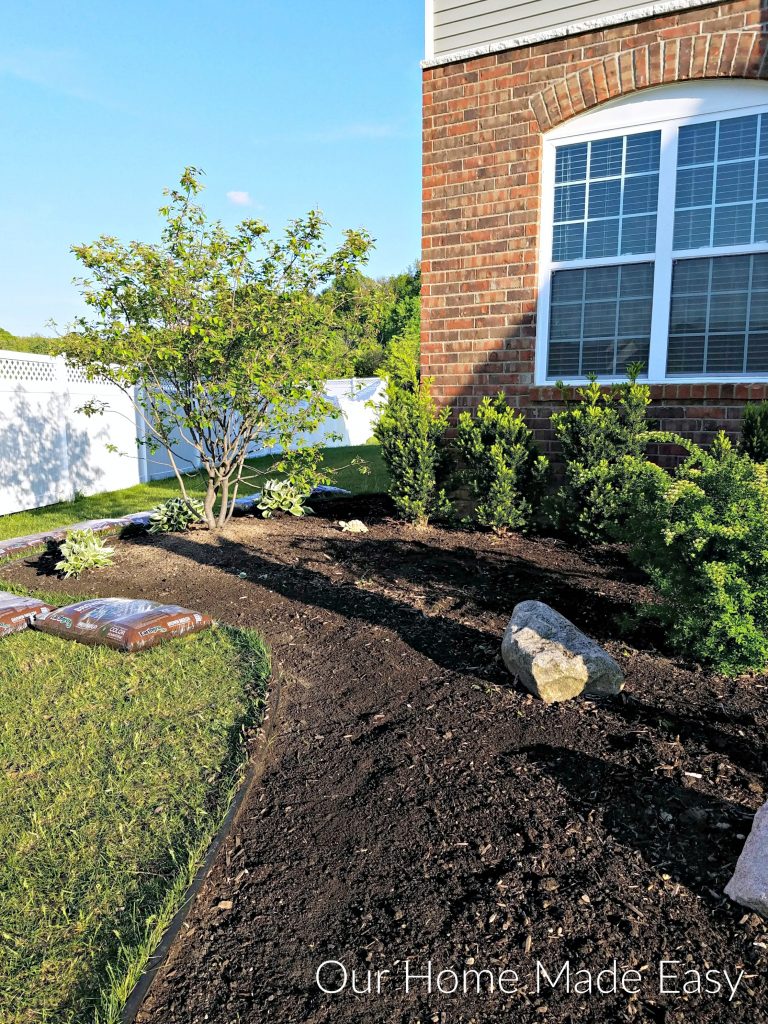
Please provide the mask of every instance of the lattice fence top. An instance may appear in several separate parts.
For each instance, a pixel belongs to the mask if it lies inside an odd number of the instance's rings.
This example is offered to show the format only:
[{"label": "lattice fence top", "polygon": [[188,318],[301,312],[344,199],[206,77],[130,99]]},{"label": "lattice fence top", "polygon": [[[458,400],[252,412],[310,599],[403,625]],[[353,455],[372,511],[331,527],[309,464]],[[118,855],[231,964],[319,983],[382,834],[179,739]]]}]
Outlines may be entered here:
[{"label": "lattice fence top", "polygon": [[0,379],[20,382],[25,381],[37,383],[52,383],[58,379],[58,374],[56,365],[52,359],[44,360],[33,360],[11,357],[0,357]]}]

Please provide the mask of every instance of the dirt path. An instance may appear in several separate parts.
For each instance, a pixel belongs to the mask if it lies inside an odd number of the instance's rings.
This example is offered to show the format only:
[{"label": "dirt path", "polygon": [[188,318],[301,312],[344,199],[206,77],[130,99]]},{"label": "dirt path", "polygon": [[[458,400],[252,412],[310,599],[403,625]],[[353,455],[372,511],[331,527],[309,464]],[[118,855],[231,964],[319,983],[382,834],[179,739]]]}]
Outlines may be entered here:
[{"label": "dirt path", "polygon": [[[721,896],[754,811],[763,800],[768,754],[766,679],[725,681],[667,660],[649,648],[612,642],[614,617],[648,594],[612,553],[590,560],[552,540],[505,539],[431,528],[419,534],[386,519],[381,508],[350,504],[336,516],[362,515],[372,526],[367,536],[342,535],[328,519],[235,522],[221,539],[202,533],[120,543],[117,566],[79,584],[84,591],[165,599],[204,609],[225,622],[255,625],[267,635],[283,685],[280,715],[266,770],[250,794],[140,1014],[140,1024],[347,1022],[559,1022],[766,1022],[766,926]],[[514,603],[531,596],[548,601],[606,644],[627,670],[627,692],[619,699],[546,707],[514,688],[499,659],[499,640]],[[596,973],[614,962],[642,972],[639,994],[587,995],[535,985],[537,960],[554,977],[566,961]],[[661,959],[685,961],[669,972],[708,968],[746,974],[735,995],[659,995]],[[365,988],[365,971],[387,970],[378,993],[322,994],[314,974],[324,960],[342,960]],[[462,994],[462,971],[517,971],[520,991]],[[459,993],[429,995],[422,980],[404,992],[404,961],[415,974],[451,969],[459,974]],[[40,583],[34,567],[16,564],[0,574],[31,585]]]}]

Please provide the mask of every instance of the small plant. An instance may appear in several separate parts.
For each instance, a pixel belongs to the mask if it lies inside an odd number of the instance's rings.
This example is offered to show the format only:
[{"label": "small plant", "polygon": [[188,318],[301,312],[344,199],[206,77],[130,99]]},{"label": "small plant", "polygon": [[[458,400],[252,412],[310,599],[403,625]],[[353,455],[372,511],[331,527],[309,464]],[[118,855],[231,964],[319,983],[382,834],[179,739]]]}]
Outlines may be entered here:
[{"label": "small plant", "polygon": [[474,519],[481,525],[500,531],[525,528],[530,523],[533,513],[532,498],[540,492],[549,461],[538,453],[532,434],[521,415],[508,404],[503,394],[499,393],[495,398],[483,398],[474,417],[467,411],[459,416],[456,446],[463,462],[461,477],[468,487],[471,497],[476,500]]},{"label": "small plant", "polygon": [[85,571],[110,566],[114,560],[114,553],[112,548],[105,545],[102,539],[96,536],[91,529],[72,530],[60,546],[61,559],[56,563],[55,568],[62,573],[65,578],[77,578]]},{"label": "small plant", "polygon": [[296,517],[312,514],[312,509],[304,504],[309,493],[300,491],[290,480],[270,479],[265,482],[258,507],[262,514],[263,518],[271,518],[275,512],[284,512]]},{"label": "small plant", "polygon": [[768,401],[750,402],[745,407],[741,433],[740,448],[744,453],[757,462],[768,462]]},{"label": "small plant", "polygon": [[186,532],[192,524],[205,521],[203,501],[195,498],[182,498],[178,497],[169,499],[152,510],[148,532],[157,533]]},{"label": "small plant", "polygon": [[645,473],[636,473],[631,489],[634,506],[625,531],[635,560],[649,575],[662,602],[648,607],[645,611],[665,624],[671,646],[680,653],[699,659],[726,673],[765,669],[768,662],[768,468],[735,449],[724,433],[718,434],[708,452],[676,434],[652,433],[649,440],[682,445],[690,455],[671,475],[645,462]]},{"label": "small plant", "polygon": [[389,492],[401,517],[417,525],[425,525],[431,519],[447,516],[452,509],[442,484],[445,473],[445,451],[441,443],[445,433],[450,413],[447,409],[439,410],[431,394],[431,381],[425,378],[408,386],[400,386],[392,379],[388,389],[388,401],[379,418],[374,433],[381,446],[382,456],[390,474]]},{"label": "small plant", "polygon": [[560,524],[564,530],[578,537],[593,541],[610,540],[627,515],[627,487],[631,481],[630,468],[632,461],[641,457],[647,442],[646,412],[650,401],[650,387],[637,381],[642,365],[628,366],[628,381],[604,389],[593,377],[588,385],[577,389],[578,402],[569,402],[563,383],[558,382],[566,407],[552,415],[552,424],[556,439],[560,442],[565,462],[565,483],[558,491],[557,502]]}]

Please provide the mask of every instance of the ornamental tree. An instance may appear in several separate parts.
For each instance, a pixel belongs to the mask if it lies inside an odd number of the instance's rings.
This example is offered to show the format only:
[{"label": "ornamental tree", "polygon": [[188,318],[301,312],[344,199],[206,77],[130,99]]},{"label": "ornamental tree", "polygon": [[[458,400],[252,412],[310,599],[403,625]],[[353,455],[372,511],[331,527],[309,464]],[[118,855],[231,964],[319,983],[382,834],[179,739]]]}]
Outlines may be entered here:
[{"label": "ornamental tree", "polygon": [[366,231],[345,231],[341,245],[329,253],[323,240],[326,224],[317,210],[289,223],[282,238],[270,238],[268,226],[256,219],[243,220],[231,233],[220,222],[210,221],[195,199],[202,189],[198,168],[186,168],[177,189],[164,191],[168,201],[160,209],[163,225],[159,243],[121,242],[109,235],[71,249],[88,273],[77,281],[88,309],[61,344],[65,354],[91,377],[106,379],[124,391],[133,401],[145,430],[138,442],[154,452],[164,448],[184,498],[189,470],[175,450],[181,439],[193,448],[208,482],[203,509],[209,528],[222,528],[232,516],[239,485],[253,476],[246,460],[256,446],[275,453],[276,463],[263,473],[285,472],[302,492],[326,477],[319,470],[320,447],[303,441],[334,410],[324,397],[324,383],[338,350],[344,320],[333,303],[318,301],[318,294],[365,261],[372,243]]}]

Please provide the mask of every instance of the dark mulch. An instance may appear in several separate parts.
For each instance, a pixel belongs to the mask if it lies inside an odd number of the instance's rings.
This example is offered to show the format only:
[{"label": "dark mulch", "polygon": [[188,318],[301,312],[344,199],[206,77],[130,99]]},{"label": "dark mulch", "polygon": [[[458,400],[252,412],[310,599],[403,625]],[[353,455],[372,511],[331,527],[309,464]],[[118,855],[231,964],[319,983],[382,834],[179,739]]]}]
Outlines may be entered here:
[{"label": "dark mulch", "polygon": [[[168,600],[204,610],[227,622],[258,626],[270,642],[282,685],[275,733],[261,780],[252,790],[139,1017],[141,1024],[273,1022],[583,1022],[766,1022],[767,925],[721,895],[764,791],[768,753],[767,677],[727,681],[661,655],[648,641],[619,642],[615,619],[649,594],[615,551],[581,553],[556,540],[495,537],[443,529],[411,530],[388,519],[384,504],[351,502],[334,510],[335,518],[364,517],[372,529],[366,536],[342,535],[330,519],[235,522],[220,538],[200,533],[119,543],[117,566],[65,589]],[[516,688],[499,659],[500,638],[514,603],[531,597],[545,599],[605,644],[627,670],[627,691],[619,698],[544,706]],[[553,976],[565,962],[597,972],[614,962],[639,969],[645,981],[638,996],[534,991],[537,959]],[[404,960],[411,957],[411,970],[514,969],[522,980],[518,994],[426,995],[423,983],[404,993]],[[661,959],[684,961],[674,970],[746,971],[733,1002],[721,995],[659,995],[658,966]],[[315,969],[325,959],[344,961],[364,988],[364,971],[389,970],[380,994],[324,996],[315,985]],[[4,569],[0,577],[41,585],[33,559]]]}]

